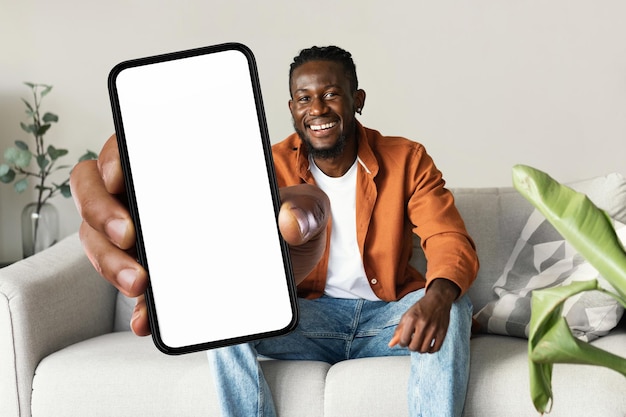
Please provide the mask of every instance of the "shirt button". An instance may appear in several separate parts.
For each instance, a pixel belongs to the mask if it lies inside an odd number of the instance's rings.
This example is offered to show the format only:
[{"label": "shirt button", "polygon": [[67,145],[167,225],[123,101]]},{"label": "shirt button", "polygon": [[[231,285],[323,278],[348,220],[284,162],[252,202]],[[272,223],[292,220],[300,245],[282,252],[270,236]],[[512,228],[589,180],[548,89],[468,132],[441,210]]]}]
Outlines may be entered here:
[{"label": "shirt button", "polygon": [[376,285],[378,282],[379,281],[375,278],[372,278],[374,279],[370,279],[372,280],[370,281],[372,285]]}]

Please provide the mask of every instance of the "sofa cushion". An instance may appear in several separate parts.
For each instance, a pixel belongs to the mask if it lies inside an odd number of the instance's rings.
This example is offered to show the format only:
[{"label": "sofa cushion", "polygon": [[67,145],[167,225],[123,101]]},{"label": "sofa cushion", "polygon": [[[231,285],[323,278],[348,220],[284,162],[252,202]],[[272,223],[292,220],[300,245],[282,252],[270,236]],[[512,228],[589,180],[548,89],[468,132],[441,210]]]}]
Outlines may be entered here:
[{"label": "sofa cushion", "polygon": [[[561,236],[539,211],[535,209],[526,223],[502,274],[492,288],[498,298],[488,304],[475,315],[483,330],[491,333],[523,337],[527,337],[530,318],[531,290],[568,284],[574,281],[588,280],[598,277],[597,271],[576,252]],[[567,301],[564,306],[564,313],[574,334],[582,340],[592,340],[607,333],[616,325],[623,313],[623,308],[615,299],[599,292],[587,292],[576,296]],[[611,216],[623,220],[626,215],[626,181],[620,174],[612,174],[608,176],[571,184],[573,188],[585,193]],[[626,229],[618,222],[618,233],[626,243]],[[611,289],[609,285],[600,277],[601,286]]]},{"label": "sofa cushion", "polygon": [[[518,338],[496,335],[483,334],[473,337],[471,344],[471,371],[464,417],[473,417],[496,416],[500,417],[539,416],[532,404],[528,371],[528,349],[527,340]],[[607,368],[583,365],[557,364],[553,368],[552,382],[554,398],[552,412],[547,416],[554,417],[591,416],[606,416],[623,417],[626,410],[626,396],[618,394],[626,391],[626,379],[620,374]],[[592,342],[594,346],[622,356],[626,355],[626,330],[621,328],[613,331],[608,335]]]},{"label": "sofa cushion", "polygon": [[[45,358],[38,367],[33,381],[32,415],[41,417],[100,416],[132,417],[220,416],[205,353],[195,353],[179,356],[164,355],[156,349],[149,338],[140,338],[129,332],[118,332],[87,340],[61,350]],[[324,362],[263,360],[262,366],[281,416],[339,416],[343,417],[382,416],[408,416],[406,392],[410,366],[410,356],[359,359],[341,362],[332,367]],[[536,415],[529,394],[527,347],[526,340],[502,336],[478,335],[471,342],[471,366],[469,387],[464,417],[512,417]],[[621,416],[626,408],[626,396],[615,394],[626,391],[626,378],[614,371],[599,367],[560,364],[555,366],[553,380],[555,399],[553,417],[584,415],[591,416]],[[623,327],[592,343],[596,346],[622,356],[626,355],[626,328]]]},{"label": "sofa cushion", "polygon": [[[149,337],[141,338],[129,332],[115,332],[81,342],[49,355],[38,365],[33,381],[32,404],[32,415],[41,417],[86,416],[168,416],[219,416],[219,408],[206,354],[201,352],[177,356],[166,355],[157,350]],[[325,380],[330,365],[322,362],[308,361],[284,361],[262,360],[262,367],[275,399],[280,416],[319,416],[323,414],[324,391]]]}]

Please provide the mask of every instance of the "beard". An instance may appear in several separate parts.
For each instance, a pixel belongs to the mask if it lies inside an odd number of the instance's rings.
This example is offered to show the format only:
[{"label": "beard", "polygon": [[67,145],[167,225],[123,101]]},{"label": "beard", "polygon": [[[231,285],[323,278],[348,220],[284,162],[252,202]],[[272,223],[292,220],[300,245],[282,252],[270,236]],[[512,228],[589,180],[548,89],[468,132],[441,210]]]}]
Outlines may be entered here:
[{"label": "beard", "polygon": [[[310,139],[303,131],[296,127],[294,122],[294,129],[305,145],[308,153],[312,157],[318,159],[333,159],[339,157],[343,152],[345,148],[347,141],[347,137],[343,132],[341,135],[333,146],[329,148],[321,149],[315,148],[312,143]],[[355,126],[353,123],[352,129],[354,130]]]}]

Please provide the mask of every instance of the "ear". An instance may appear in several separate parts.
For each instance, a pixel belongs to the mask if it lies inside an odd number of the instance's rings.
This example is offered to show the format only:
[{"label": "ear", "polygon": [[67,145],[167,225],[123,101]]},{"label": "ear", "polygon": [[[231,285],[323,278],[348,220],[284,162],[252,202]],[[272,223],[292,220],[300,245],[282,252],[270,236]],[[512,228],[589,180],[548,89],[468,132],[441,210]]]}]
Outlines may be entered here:
[{"label": "ear", "polygon": [[354,103],[355,111],[361,114],[361,112],[364,107],[366,97],[366,93],[363,89],[359,89],[355,91],[354,96]]},{"label": "ear", "polygon": [[291,99],[289,100],[288,101],[288,106],[291,114],[293,115],[293,100]]}]

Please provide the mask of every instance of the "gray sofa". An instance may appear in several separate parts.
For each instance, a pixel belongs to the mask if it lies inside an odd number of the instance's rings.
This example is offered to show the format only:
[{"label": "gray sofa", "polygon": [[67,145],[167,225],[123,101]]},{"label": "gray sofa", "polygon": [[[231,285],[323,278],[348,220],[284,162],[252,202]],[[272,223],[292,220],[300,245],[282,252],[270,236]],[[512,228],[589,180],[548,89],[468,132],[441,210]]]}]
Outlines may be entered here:
[{"label": "gray sofa", "polygon": [[[45,251],[0,270],[0,417],[123,416],[219,416],[205,353],[169,357],[156,350],[150,338],[138,338],[127,330],[132,303],[119,294],[95,272],[84,255],[78,237],[74,234]],[[263,361],[263,367],[273,391],[280,417],[324,416],[329,417],[406,417],[406,390],[409,367],[408,357],[350,360],[331,366],[321,362]],[[476,334],[471,341],[471,376],[464,415],[468,417],[513,417],[537,415],[529,396],[527,344],[525,339],[491,334]],[[482,268],[470,294],[476,312],[495,297],[491,287],[500,274],[532,207],[512,188],[453,189],[460,210],[478,247]],[[555,365],[553,416],[585,416],[626,417],[626,378],[608,369],[576,365]],[[626,320],[622,320],[618,327],[593,343],[626,357]],[[416,245],[414,262],[422,269],[424,262]]]}]

